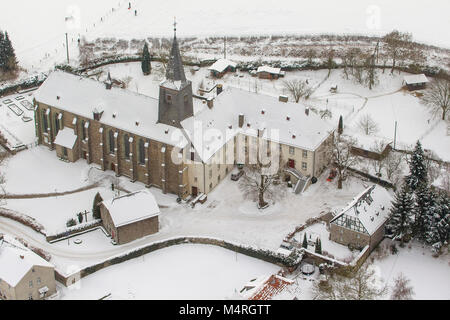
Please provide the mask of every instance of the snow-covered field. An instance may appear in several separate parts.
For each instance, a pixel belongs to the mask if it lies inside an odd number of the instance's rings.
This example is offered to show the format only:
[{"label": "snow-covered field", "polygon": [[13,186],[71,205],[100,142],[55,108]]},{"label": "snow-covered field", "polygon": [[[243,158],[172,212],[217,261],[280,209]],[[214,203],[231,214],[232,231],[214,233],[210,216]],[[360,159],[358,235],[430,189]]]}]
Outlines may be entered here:
[{"label": "snow-covered field", "polygon": [[[65,33],[68,32],[70,57],[73,58],[78,56],[77,39],[84,36],[88,39],[115,37],[129,40],[172,35],[173,17],[177,16],[179,37],[196,36],[286,34],[312,34],[325,33],[381,35],[395,29],[405,32],[412,32],[416,40],[426,43],[450,47],[450,40],[437,31],[448,29],[448,15],[450,5],[447,0],[435,0],[424,6],[416,0],[412,2],[407,0],[392,1],[348,0],[338,5],[328,0],[300,3],[294,0],[284,0],[246,1],[230,0],[224,5],[214,5],[208,0],[197,0],[188,6],[181,0],[172,0],[161,2],[138,0],[131,1],[132,9],[128,10],[128,0],[63,0],[57,1],[45,0],[39,1],[18,0],[4,2],[0,11],[1,28],[8,31],[14,44],[19,61],[26,70],[47,71],[56,64],[66,60]],[[432,15],[433,19],[428,19],[426,29],[420,21]],[[133,10],[137,10],[136,17]]]},{"label": "snow-covered field", "polygon": [[280,268],[275,265],[252,258],[219,247],[200,245],[179,245],[157,251],[99,271],[93,275],[84,278],[73,286],[68,288],[61,288],[61,298],[74,300],[83,299],[99,299],[110,294],[109,299],[150,299],[159,300],[176,299],[203,300],[226,299],[236,294],[250,279],[263,275],[277,273]]},{"label": "snow-covered field", "polygon": [[450,300],[450,257],[448,253],[444,253],[438,258],[432,257],[429,247],[424,247],[418,243],[414,242],[404,248],[399,248],[398,253],[394,255],[390,254],[381,260],[375,259],[374,265],[377,267],[382,278],[385,283],[392,288],[395,278],[401,273],[412,282],[409,283],[413,287],[415,294],[412,299],[433,299]]}]

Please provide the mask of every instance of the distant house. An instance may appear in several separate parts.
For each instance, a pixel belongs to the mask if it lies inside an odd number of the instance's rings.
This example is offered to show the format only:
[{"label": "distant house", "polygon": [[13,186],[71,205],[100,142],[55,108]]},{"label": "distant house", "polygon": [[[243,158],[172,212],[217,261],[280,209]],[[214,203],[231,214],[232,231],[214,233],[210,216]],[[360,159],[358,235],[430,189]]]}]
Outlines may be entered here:
[{"label": "distant house", "polygon": [[352,146],[351,151],[355,155],[366,158],[379,161],[384,159],[387,155],[388,156],[392,149],[392,142],[385,142],[382,146],[382,150],[377,151],[373,148],[374,146],[374,142],[371,138],[363,137],[358,136],[358,145]]},{"label": "distant house", "polygon": [[237,64],[236,63],[226,59],[219,59],[210,67],[208,69],[213,77],[220,78],[224,76],[227,72],[235,72]]},{"label": "distant house", "polygon": [[15,241],[14,239],[4,238],[0,234],[0,300],[40,300],[50,296],[56,293],[56,286],[54,266],[31,251]]},{"label": "distant house", "polygon": [[263,276],[253,279],[246,284],[241,290],[238,294],[243,298],[249,300],[269,300],[273,297],[279,294],[283,291],[289,286],[294,283],[294,281],[283,277],[279,275],[274,274],[269,276]]},{"label": "distant house", "polygon": [[389,216],[389,210],[391,206],[392,197],[387,190],[379,186],[373,185],[365,190],[360,194],[346,207],[335,217],[330,222],[330,240],[347,246],[350,245],[356,248],[363,248],[368,245],[372,251],[384,237],[384,229],[385,223]]},{"label": "distant house", "polygon": [[258,77],[261,79],[277,79],[284,76],[285,74],[285,72],[281,71],[281,68],[275,68],[267,66],[262,66],[258,68],[257,73]]},{"label": "distant house", "polygon": [[105,229],[110,233],[113,240],[118,244],[124,244],[154,233],[159,232],[159,217],[160,211],[155,199],[149,190],[143,190],[129,194],[102,202],[100,206],[101,218]]},{"label": "distant house", "polygon": [[409,91],[424,89],[429,81],[425,75],[423,74],[418,74],[416,75],[412,75],[404,76],[404,80],[403,82],[407,87]]}]

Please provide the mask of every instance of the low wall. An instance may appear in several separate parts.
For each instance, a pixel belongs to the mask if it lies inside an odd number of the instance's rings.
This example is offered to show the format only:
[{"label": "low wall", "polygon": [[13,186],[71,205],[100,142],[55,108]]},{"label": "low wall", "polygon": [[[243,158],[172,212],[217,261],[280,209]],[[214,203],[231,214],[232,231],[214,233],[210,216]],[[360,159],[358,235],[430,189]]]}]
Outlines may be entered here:
[{"label": "low wall", "polygon": [[70,237],[76,234],[81,234],[96,228],[100,227],[102,224],[101,220],[97,220],[92,222],[81,225],[71,227],[64,231],[51,235],[47,235],[46,237],[46,241],[51,243],[60,240]]},{"label": "low wall", "polygon": [[45,236],[44,227],[33,218],[18,212],[4,208],[0,208],[0,216],[3,217],[13,220],[20,223],[24,225]]},{"label": "low wall", "polygon": [[180,237],[150,244],[118,256],[112,257],[104,261],[85,268],[68,276],[63,275],[57,271],[55,271],[55,276],[59,282],[66,286],[70,285],[83,278],[107,267],[127,261],[155,251],[176,245],[187,244],[201,244],[218,246],[248,256],[284,267],[291,268],[296,267],[301,262],[302,256],[292,255],[294,256],[287,257],[275,253],[269,250],[258,249],[250,247],[247,247],[217,239],[194,237]]},{"label": "low wall", "polygon": [[373,183],[375,183],[384,187],[387,188],[393,189],[395,192],[396,188],[392,183],[366,173],[353,168],[350,168],[349,166],[348,170],[352,172],[362,176],[368,179]]}]

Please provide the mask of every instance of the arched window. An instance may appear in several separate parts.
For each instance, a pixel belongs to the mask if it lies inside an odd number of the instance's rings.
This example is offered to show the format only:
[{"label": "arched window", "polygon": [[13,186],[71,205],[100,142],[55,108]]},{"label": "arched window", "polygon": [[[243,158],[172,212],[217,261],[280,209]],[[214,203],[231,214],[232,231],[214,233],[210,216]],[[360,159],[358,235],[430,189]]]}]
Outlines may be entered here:
[{"label": "arched window", "polygon": [[139,148],[138,146],[139,152],[139,164],[145,164],[145,143],[144,139],[140,139],[139,142]]},{"label": "arched window", "polygon": [[115,154],[115,146],[114,133],[111,129],[109,132],[109,150],[111,154]]},{"label": "arched window", "polygon": [[84,120],[81,121],[82,138],[84,140],[86,140],[87,137],[86,130],[85,126],[86,124]]},{"label": "arched window", "polygon": [[55,135],[59,132],[60,128],[59,119],[58,120],[59,114],[57,113],[55,113],[54,117],[54,121]]},{"label": "arched window", "polygon": [[124,138],[124,155],[126,159],[129,159],[130,157],[130,144],[129,139],[130,139],[128,134],[125,134],[123,140]]},{"label": "arched window", "polygon": [[43,128],[43,132],[47,132],[48,126],[46,111],[45,108],[43,111],[42,109]]}]

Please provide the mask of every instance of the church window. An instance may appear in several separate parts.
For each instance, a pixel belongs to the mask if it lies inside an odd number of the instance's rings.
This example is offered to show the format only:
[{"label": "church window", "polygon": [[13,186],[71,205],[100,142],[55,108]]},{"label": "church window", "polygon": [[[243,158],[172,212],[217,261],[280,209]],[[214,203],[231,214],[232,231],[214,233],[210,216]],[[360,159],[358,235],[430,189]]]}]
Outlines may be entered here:
[{"label": "church window", "polygon": [[109,132],[109,150],[110,154],[115,154],[115,144],[114,133],[111,129]]},{"label": "church window", "polygon": [[43,131],[46,132],[47,132],[48,126],[46,111],[45,108],[42,112],[43,126]]},{"label": "church window", "polygon": [[166,96],[166,101],[170,106],[172,103],[172,96],[168,94]]},{"label": "church window", "polygon": [[81,123],[82,129],[82,139],[85,140],[86,140],[87,136],[85,125],[85,121],[83,119]]},{"label": "church window", "polygon": [[124,138],[124,153],[125,159],[129,159],[130,157],[130,144],[129,139],[130,139],[128,134],[125,134],[123,140]]},{"label": "church window", "polygon": [[145,164],[145,143],[143,139],[140,139],[139,142],[139,164]]},{"label": "church window", "polygon": [[55,135],[59,132],[60,128],[59,119],[58,120],[59,114],[57,113],[56,112],[54,116],[55,130]]},{"label": "church window", "polygon": [[188,103],[188,95],[185,95],[184,98],[184,104],[187,105]]}]

